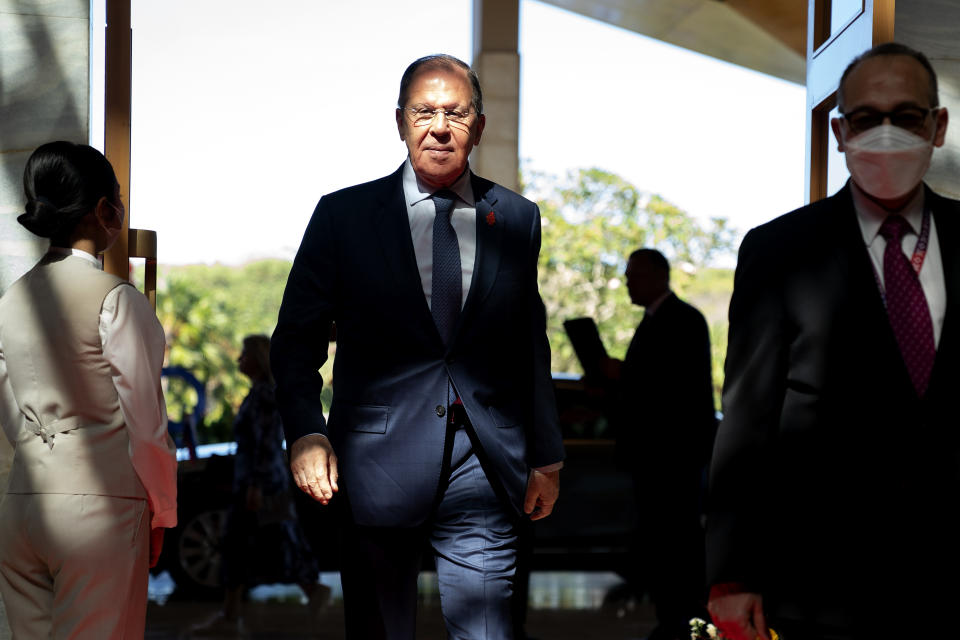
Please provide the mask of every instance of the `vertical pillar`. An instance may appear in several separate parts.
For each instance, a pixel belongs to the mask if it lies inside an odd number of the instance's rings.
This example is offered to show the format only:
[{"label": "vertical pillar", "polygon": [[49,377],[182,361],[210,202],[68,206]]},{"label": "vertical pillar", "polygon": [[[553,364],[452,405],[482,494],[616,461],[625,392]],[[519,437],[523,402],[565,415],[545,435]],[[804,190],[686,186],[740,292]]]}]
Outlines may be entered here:
[{"label": "vertical pillar", "polygon": [[519,192],[519,55],[518,50],[519,28],[519,0],[474,0],[473,67],[479,75],[484,94],[484,110],[486,114],[486,126],[480,144],[471,155],[471,165],[475,173]]},{"label": "vertical pillar", "polygon": [[24,211],[23,174],[28,157],[41,144],[56,140],[65,140],[84,143],[88,141],[89,97],[89,32],[90,2],[70,0],[22,1],[0,0],[0,141],[0,295],[47,251],[48,242],[32,235],[17,223],[16,217]]},{"label": "vertical pillar", "polygon": [[896,2],[890,11],[895,13],[895,37],[891,33],[891,38],[924,52],[930,60],[938,76],[940,105],[948,109],[950,119],[944,146],[934,152],[931,166],[924,180],[938,193],[954,198],[960,198],[960,185],[956,179],[960,170],[960,88],[960,42],[949,36],[950,28],[945,25],[956,25],[960,19],[960,6],[954,3],[937,0],[911,0],[911,2]]},{"label": "vertical pillar", "polygon": [[[47,250],[48,242],[29,233],[15,219],[25,210],[22,178],[26,161],[37,146],[55,140],[86,142],[88,138],[89,56],[89,3],[72,0],[20,1],[0,0],[0,148],[0,296],[18,278],[35,264]],[[4,436],[0,433],[0,502],[5,492],[14,452]],[[11,636],[3,603],[0,598],[0,640],[10,640]]]},{"label": "vertical pillar", "polygon": [[129,262],[128,235],[130,212],[129,204],[131,137],[131,56],[132,43],[130,0],[107,0],[105,99],[105,155],[111,163],[115,171],[127,213],[124,222],[124,228],[114,246],[104,254],[104,270],[125,279],[129,278]]}]

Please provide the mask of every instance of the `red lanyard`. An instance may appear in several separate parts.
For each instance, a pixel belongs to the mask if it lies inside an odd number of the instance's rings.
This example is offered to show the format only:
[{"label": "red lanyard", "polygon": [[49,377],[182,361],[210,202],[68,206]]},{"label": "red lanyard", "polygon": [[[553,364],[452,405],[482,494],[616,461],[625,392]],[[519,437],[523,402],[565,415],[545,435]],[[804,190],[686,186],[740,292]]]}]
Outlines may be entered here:
[{"label": "red lanyard", "polygon": [[929,240],[931,221],[931,215],[929,209],[925,208],[922,220],[920,235],[910,261],[918,277],[921,270],[926,256]]}]

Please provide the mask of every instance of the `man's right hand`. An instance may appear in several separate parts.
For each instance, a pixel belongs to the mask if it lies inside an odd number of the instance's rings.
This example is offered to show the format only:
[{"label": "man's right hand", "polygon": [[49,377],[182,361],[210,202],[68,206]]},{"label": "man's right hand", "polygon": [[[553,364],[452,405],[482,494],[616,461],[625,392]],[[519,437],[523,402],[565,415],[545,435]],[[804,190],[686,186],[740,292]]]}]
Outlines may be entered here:
[{"label": "man's right hand", "polygon": [[327,437],[317,434],[311,434],[297,439],[291,448],[290,459],[290,465],[294,480],[298,487],[317,501],[324,505],[328,504],[334,493],[338,491],[338,484],[337,458]]},{"label": "man's right hand", "polygon": [[763,612],[761,594],[745,592],[743,593],[733,593],[709,598],[708,609],[714,624],[719,628],[724,638],[731,640],[770,640],[770,636]]}]

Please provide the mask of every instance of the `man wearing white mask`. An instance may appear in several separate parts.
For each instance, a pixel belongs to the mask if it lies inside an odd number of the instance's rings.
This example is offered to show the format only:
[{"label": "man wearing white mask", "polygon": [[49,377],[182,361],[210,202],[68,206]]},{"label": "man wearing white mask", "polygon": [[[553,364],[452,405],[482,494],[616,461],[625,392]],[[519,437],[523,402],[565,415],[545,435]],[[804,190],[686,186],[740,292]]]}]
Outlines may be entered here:
[{"label": "man wearing white mask", "polygon": [[[936,74],[924,54],[894,42],[875,47],[854,60],[843,74],[836,98],[841,115],[831,125],[852,177],[838,193],[752,230],[741,245],[731,307],[723,411],[711,468],[707,552],[711,615],[727,639],[768,640],[772,627],[785,639],[933,638],[943,631],[943,617],[960,603],[960,587],[954,576],[960,567],[960,548],[950,519],[960,491],[960,423],[954,398],[960,365],[960,203],[938,196],[922,182],[935,147],[943,146],[948,116],[938,102]],[[945,588],[932,574],[952,576]]]}]

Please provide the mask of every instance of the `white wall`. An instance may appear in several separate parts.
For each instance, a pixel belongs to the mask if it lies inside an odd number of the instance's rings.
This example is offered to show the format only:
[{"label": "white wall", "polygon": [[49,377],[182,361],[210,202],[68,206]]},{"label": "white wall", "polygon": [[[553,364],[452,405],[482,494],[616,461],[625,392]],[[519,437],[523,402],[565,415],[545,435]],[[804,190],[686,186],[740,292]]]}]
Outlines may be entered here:
[{"label": "white wall", "polygon": [[894,38],[925,53],[937,72],[941,105],[947,107],[950,118],[945,146],[935,152],[926,180],[934,190],[949,197],[960,198],[960,42],[956,35],[956,28],[960,21],[960,7],[955,0],[912,0],[908,2],[898,2],[896,6]]},{"label": "white wall", "polygon": [[[89,138],[90,0],[0,0],[0,295],[18,277],[33,265],[46,249],[46,242],[29,234],[16,221],[17,215],[23,211],[22,176],[24,166],[32,150],[44,142],[60,139],[86,143]],[[0,497],[4,493],[12,450],[0,435]],[[7,640],[11,637],[2,603],[0,601],[0,640]]]},{"label": "white wall", "polygon": [[23,167],[32,150],[44,142],[61,139],[87,143],[89,135],[89,60],[90,0],[0,0],[0,293],[36,261],[46,247],[46,243],[26,232],[16,221],[16,216],[23,211],[22,178]]}]

